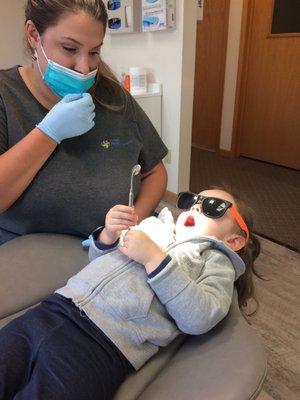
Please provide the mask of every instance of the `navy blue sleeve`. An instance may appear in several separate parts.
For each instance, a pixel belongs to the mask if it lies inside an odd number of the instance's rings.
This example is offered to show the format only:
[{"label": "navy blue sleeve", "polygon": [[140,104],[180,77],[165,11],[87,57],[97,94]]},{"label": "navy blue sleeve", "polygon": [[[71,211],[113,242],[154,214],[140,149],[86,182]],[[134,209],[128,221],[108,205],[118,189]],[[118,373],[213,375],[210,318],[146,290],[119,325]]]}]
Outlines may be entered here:
[{"label": "navy blue sleeve", "polygon": [[168,254],[165,258],[156,269],[149,274],[148,273],[148,278],[153,278],[155,276],[164,269],[171,260],[170,254],[169,256]]},{"label": "navy blue sleeve", "polygon": [[117,246],[119,241],[119,239],[115,242],[112,244],[105,244],[99,241],[98,238],[100,234],[104,228],[104,226],[101,226],[92,232],[92,234],[91,234],[94,240],[95,245],[98,249],[103,250],[108,250]]}]

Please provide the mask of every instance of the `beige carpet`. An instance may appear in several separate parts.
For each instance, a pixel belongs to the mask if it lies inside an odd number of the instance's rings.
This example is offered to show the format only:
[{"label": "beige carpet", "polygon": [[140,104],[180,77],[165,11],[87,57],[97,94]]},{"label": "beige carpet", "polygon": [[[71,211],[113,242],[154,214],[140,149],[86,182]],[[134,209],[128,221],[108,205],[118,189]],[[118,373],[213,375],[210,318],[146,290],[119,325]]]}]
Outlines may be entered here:
[{"label": "beige carpet", "polygon": [[300,342],[299,338],[300,316],[300,298],[299,294],[300,280],[300,255],[297,253],[262,238],[262,252],[257,262],[257,268],[264,276],[269,281],[256,280],[256,287],[257,293],[260,303],[260,307],[256,315],[250,318],[251,323],[253,327],[261,337],[266,349],[268,357],[268,374],[264,387],[264,391],[275,400],[296,400],[300,398]]},{"label": "beige carpet", "polygon": [[208,151],[192,148],[190,190],[197,191],[205,189],[211,185],[227,184],[243,198],[246,202],[256,213],[255,230],[260,235],[296,250],[300,250],[300,171],[290,169],[266,163],[245,158],[230,159]]}]

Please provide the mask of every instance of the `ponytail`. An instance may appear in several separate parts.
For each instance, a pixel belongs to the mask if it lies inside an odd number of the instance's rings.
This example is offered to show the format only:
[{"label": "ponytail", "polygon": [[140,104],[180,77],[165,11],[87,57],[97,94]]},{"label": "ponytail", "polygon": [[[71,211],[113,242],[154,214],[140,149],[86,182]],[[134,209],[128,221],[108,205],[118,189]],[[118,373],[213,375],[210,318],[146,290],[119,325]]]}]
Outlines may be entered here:
[{"label": "ponytail", "polygon": [[246,267],[244,274],[239,277],[235,283],[236,288],[238,293],[238,300],[239,306],[242,310],[246,309],[249,300],[252,299],[255,301],[256,307],[254,311],[250,315],[256,312],[259,305],[258,301],[255,296],[255,292],[253,278],[254,275],[259,278],[262,276],[256,271],[254,263],[257,257],[259,256],[261,248],[260,243],[257,237],[251,232],[248,244],[243,248],[237,252],[244,262]]}]

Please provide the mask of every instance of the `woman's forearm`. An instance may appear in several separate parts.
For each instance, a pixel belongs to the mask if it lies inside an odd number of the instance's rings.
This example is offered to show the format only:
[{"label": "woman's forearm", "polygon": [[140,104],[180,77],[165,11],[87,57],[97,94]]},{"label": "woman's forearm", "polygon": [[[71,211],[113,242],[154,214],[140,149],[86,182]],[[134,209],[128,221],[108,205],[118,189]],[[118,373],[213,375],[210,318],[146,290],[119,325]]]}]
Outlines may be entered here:
[{"label": "woman's forearm", "polygon": [[135,211],[139,218],[138,222],[149,216],[155,209],[159,203],[165,193],[167,185],[167,173],[165,168],[162,162],[161,162],[153,168],[149,173],[142,177],[142,180],[140,190],[135,202]]},{"label": "woman's forearm", "polygon": [[53,152],[57,146],[56,142],[44,134],[37,128],[35,128],[19,142],[0,156],[0,213],[1,213],[8,209],[19,197],[29,185],[37,173]]}]

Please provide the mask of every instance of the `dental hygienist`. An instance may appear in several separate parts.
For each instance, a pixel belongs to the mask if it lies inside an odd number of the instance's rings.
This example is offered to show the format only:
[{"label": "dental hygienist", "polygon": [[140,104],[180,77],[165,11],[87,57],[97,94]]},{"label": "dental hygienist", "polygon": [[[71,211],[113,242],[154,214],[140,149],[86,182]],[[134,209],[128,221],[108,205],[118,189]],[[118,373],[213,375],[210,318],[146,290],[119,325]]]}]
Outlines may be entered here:
[{"label": "dental hygienist", "polygon": [[102,0],[28,0],[25,9],[26,21],[25,26],[27,42],[32,58],[31,64],[0,71],[0,244],[20,235],[36,232],[54,232],[86,237],[98,226],[103,225],[106,213],[115,204],[127,204],[131,170],[134,165],[141,164],[141,175],[135,177],[133,221],[140,220],[149,215],[155,208],[165,192],[167,179],[162,160],[167,150],[148,118],[130,95],[123,90],[110,70],[100,58],[100,50],[103,43],[107,21],[107,13]]}]

